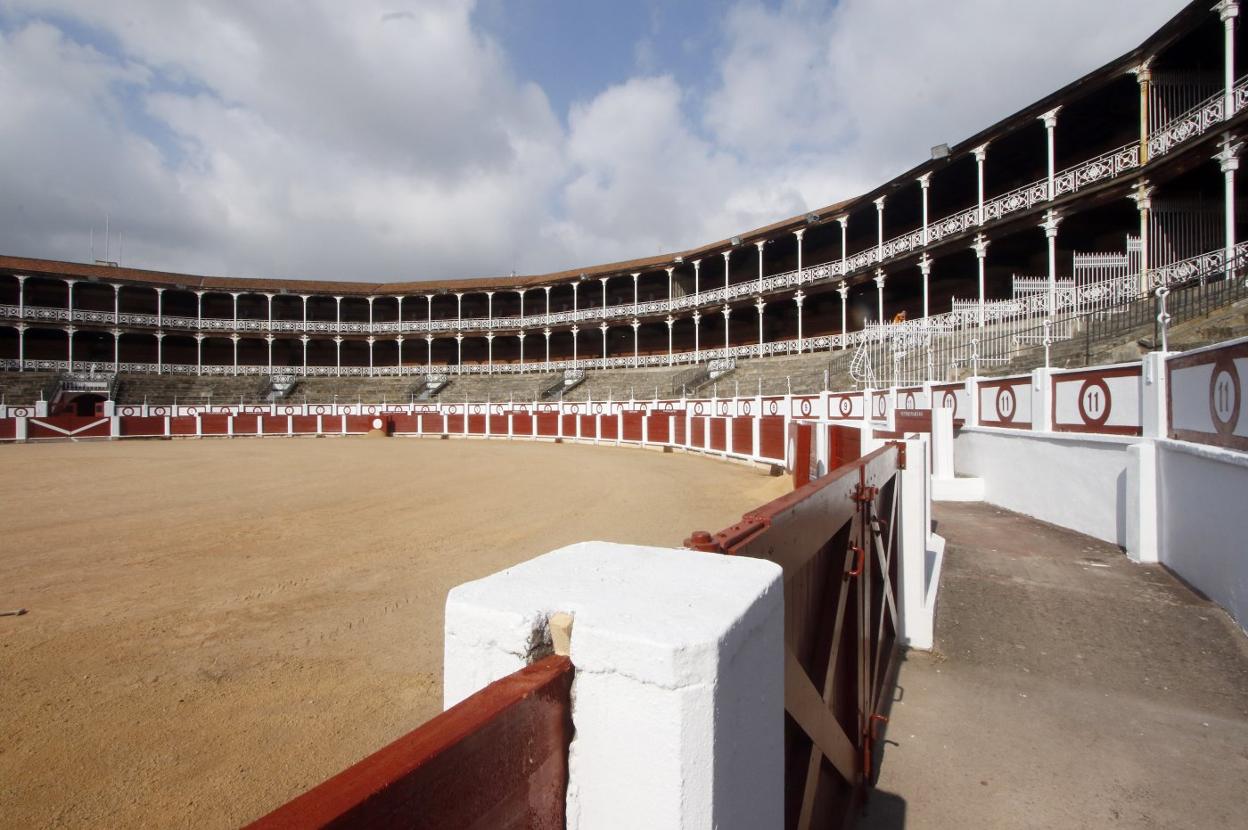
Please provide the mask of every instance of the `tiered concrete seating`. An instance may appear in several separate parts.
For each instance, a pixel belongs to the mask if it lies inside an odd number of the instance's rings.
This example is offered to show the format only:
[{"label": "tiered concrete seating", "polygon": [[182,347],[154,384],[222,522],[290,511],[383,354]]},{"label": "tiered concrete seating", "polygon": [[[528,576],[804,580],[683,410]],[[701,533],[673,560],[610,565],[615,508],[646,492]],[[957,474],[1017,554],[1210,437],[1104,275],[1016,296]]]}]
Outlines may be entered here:
[{"label": "tiered concrete seating", "polygon": [[345,403],[359,401],[370,403],[391,402],[407,403],[423,388],[423,378],[405,375],[405,377],[317,377],[300,378],[283,400],[289,402],[331,402],[335,400]]},{"label": "tiered concrete seating", "polygon": [[471,401],[534,401],[540,392],[557,382],[562,374],[536,374],[458,375],[451,373],[449,377],[449,383],[439,391],[435,399],[442,402]]},{"label": "tiered concrete seating", "polygon": [[224,404],[242,401],[246,403],[266,402],[267,379],[254,376],[222,377],[183,375],[126,374],[121,374],[117,395],[118,403],[133,403],[168,404],[176,401],[180,403],[203,403],[210,400]]},{"label": "tiered concrete seating", "polygon": [[7,405],[29,405],[40,399],[41,394],[50,394],[58,376],[53,372],[2,372],[0,376],[0,396]]}]

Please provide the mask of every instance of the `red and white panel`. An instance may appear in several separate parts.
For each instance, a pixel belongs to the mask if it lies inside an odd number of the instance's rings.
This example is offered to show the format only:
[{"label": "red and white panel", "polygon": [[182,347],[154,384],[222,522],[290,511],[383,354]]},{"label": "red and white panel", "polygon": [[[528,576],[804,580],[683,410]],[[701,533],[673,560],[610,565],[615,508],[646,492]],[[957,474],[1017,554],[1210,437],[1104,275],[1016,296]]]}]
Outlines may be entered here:
[{"label": "red and white panel", "polygon": [[811,419],[819,417],[819,396],[799,396],[790,399],[790,415],[792,418]]},{"label": "red and white panel", "polygon": [[830,420],[865,420],[865,393],[860,392],[832,393],[828,398],[826,417]]},{"label": "red and white panel", "polygon": [[877,421],[886,420],[888,416],[890,407],[890,399],[887,392],[877,391],[872,393],[871,398],[871,419]]},{"label": "red and white panel", "polygon": [[922,387],[907,388],[898,389],[896,395],[896,405],[898,409],[906,409],[910,410],[931,408],[927,390]]},{"label": "red and white panel", "polygon": [[709,416],[712,412],[712,401],[708,400],[689,400],[687,404],[688,409],[694,416],[699,417]]},{"label": "red and white panel", "polygon": [[948,408],[953,410],[953,419],[965,419],[969,412],[969,405],[965,385],[960,383],[932,386],[932,402],[933,408]]},{"label": "red and white panel", "polygon": [[1053,429],[1057,431],[1131,435],[1142,435],[1141,389],[1142,379],[1140,365],[1054,374],[1052,378],[1053,404]]},{"label": "red and white panel", "polygon": [[1248,340],[1243,340],[1221,347],[1177,356],[1167,360],[1170,436],[1177,439],[1248,451],[1248,407],[1245,403],[1245,395],[1248,391]]},{"label": "red and white panel", "polygon": [[758,405],[756,400],[752,398],[737,398],[732,401],[733,407],[732,414],[737,417],[752,417],[758,415]]},{"label": "red and white panel", "polygon": [[980,409],[979,423],[983,426],[1019,429],[1030,429],[1032,422],[1032,399],[1031,376],[979,381]]}]

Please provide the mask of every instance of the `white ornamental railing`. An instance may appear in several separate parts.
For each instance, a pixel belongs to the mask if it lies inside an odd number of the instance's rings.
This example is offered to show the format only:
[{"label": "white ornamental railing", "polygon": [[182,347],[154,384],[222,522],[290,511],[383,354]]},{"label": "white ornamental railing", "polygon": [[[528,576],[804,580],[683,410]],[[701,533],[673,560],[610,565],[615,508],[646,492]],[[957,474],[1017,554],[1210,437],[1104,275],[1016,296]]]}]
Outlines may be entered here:
[{"label": "white ornamental railing", "polygon": [[[1204,134],[1212,127],[1228,119],[1225,90],[1221,90],[1153,132],[1148,141],[1150,157],[1158,157],[1167,153],[1180,144]],[[1232,89],[1233,116],[1248,105],[1248,76],[1244,76]]]}]

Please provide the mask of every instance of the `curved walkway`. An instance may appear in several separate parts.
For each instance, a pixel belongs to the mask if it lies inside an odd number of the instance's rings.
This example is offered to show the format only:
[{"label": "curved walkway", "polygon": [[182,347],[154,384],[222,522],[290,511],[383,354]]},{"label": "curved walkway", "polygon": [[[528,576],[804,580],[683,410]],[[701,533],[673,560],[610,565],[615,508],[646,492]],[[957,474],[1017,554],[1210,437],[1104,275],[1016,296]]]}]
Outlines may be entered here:
[{"label": "curved walkway", "polygon": [[936,623],[936,652],[908,654],[901,668],[876,791],[872,795],[861,828],[984,828],[1219,827],[1242,826],[1248,781],[1248,640],[1220,609],[1192,592],[1161,567],[1133,564],[1114,546],[984,504],[949,505],[936,506],[937,531],[948,539]]}]

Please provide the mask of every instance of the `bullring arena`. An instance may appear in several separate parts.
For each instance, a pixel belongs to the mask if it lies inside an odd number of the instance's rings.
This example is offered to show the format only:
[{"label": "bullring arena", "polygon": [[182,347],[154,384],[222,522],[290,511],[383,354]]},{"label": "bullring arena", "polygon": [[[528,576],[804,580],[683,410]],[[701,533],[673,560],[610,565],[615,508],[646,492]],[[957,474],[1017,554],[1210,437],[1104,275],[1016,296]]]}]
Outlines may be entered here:
[{"label": "bullring arena", "polygon": [[1248,514],[1248,221],[1238,208],[1248,105],[1238,2],[1192,2],[1138,47],[860,196],[684,251],[550,274],[387,283],[208,276],[0,255],[0,495],[6,508],[0,575],[0,817],[16,826],[705,828],[1235,826],[1248,782]]}]

